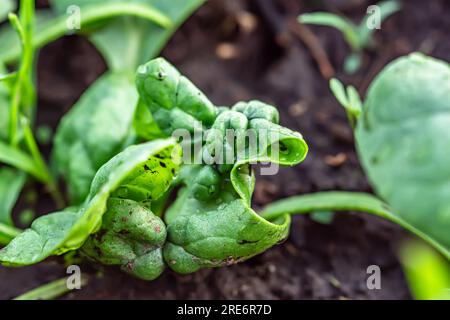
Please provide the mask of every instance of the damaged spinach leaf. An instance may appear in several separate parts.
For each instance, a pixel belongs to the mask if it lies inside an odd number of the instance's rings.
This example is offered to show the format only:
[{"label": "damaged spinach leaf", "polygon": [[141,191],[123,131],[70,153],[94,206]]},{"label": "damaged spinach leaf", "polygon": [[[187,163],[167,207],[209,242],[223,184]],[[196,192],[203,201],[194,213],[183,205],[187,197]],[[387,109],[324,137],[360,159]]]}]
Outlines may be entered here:
[{"label": "damaged spinach leaf", "polygon": [[[46,215],[35,220],[30,229],[26,230],[11,241],[9,245],[0,251],[0,261],[5,265],[16,266],[29,265],[39,262],[51,255],[57,255],[80,248],[91,234],[97,232],[101,228],[103,215],[110,210],[110,198],[129,199],[144,203],[162,195],[170,185],[176,170],[176,165],[172,160],[173,150],[176,143],[171,139],[166,140],[158,140],[139,145],[129,147],[112,159],[98,171],[92,183],[89,195],[84,203],[78,208],[69,208],[63,211]],[[147,173],[147,166],[152,166],[152,174]]]}]

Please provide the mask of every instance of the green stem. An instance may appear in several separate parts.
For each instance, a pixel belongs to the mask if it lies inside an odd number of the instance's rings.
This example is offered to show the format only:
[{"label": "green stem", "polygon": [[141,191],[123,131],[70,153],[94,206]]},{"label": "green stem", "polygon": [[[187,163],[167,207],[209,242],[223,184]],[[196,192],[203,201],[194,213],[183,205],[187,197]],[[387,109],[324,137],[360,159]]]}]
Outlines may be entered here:
[{"label": "green stem", "polygon": [[266,207],[260,215],[268,220],[273,220],[284,214],[303,214],[318,211],[355,211],[364,212],[375,215],[395,223],[415,234],[433,246],[443,254],[446,258],[450,260],[450,250],[429,236],[407,222],[389,208],[389,206],[374,196],[366,193],[340,192],[322,192],[318,193],[291,197],[275,202]]},{"label": "green stem", "polygon": [[[121,16],[133,16],[145,19],[153,22],[161,27],[168,28],[172,26],[172,22],[168,17],[158,10],[148,5],[136,3],[103,3],[99,5],[90,5],[82,9],[82,13],[80,17],[80,24],[81,28],[85,27],[96,22]],[[34,49],[38,49],[64,35],[68,32],[67,21],[67,15],[57,17],[45,24],[45,27],[36,31],[33,38],[33,45]],[[2,60],[7,64],[16,61],[20,55],[20,50],[15,49],[10,52],[2,56]]]},{"label": "green stem", "polygon": [[[59,297],[71,291],[67,286],[67,278],[62,278],[49,283],[32,290],[24,294],[13,299],[15,300],[51,300]],[[82,285],[86,285],[86,282],[82,280]]]},{"label": "green stem", "polygon": [[4,224],[0,223],[0,245],[8,245],[11,240],[21,233],[21,230],[18,229]]},{"label": "green stem", "polygon": [[65,202],[53,177],[50,173],[50,171],[39,149],[29,124],[28,120],[24,118],[22,122],[22,126],[24,131],[24,135],[27,146],[36,165],[45,178],[45,181],[43,181],[46,185],[48,191],[54,200],[59,210],[65,207]]},{"label": "green stem", "polygon": [[[20,66],[17,77],[12,89],[11,110],[10,109],[9,130],[10,144],[13,146],[17,146],[18,142],[18,126],[21,103],[32,104],[35,99],[31,97],[34,95],[34,91],[32,83],[32,68],[34,56],[33,43],[34,15],[34,0],[22,0],[20,6],[20,19],[14,14],[9,14],[10,22],[16,30],[22,43],[23,52]],[[32,108],[28,104],[26,108]]]}]

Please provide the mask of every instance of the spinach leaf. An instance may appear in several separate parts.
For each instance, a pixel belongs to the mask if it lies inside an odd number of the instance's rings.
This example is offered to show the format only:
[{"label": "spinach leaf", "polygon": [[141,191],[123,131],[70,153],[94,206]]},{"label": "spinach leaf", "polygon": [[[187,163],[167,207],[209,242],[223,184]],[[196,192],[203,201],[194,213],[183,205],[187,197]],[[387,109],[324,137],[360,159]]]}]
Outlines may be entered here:
[{"label": "spinach leaf", "polygon": [[348,112],[350,118],[357,121],[355,130],[358,154],[364,168],[376,192],[387,204],[371,195],[345,192],[325,192],[288,198],[273,203],[264,210],[263,216],[269,220],[287,213],[298,214],[321,210],[360,211],[374,214],[396,223],[420,237],[429,243],[450,260],[450,205],[448,200],[450,196],[450,159],[449,155],[450,139],[448,132],[450,125],[450,67],[447,63],[416,53],[409,56],[400,58],[391,63],[378,75],[369,88],[366,100],[361,110],[351,107],[356,105],[349,96],[353,90],[347,90],[347,97],[343,86],[335,83],[331,87]]},{"label": "spinach leaf", "polygon": [[[246,200],[237,193],[229,178],[229,173],[221,176],[210,167],[200,166],[184,166],[183,181],[186,186],[179,191],[177,199],[166,213],[165,220],[167,224],[168,241],[164,249],[164,257],[168,266],[176,272],[184,274],[194,272],[201,268],[230,265],[247,259],[266,250],[287,237],[289,231],[290,219],[288,215],[280,217],[272,222],[267,221],[250,208]],[[198,185],[202,186],[206,179],[209,179],[208,175],[216,175],[218,180],[216,185],[218,189],[215,195],[206,200],[198,196]],[[210,171],[205,175],[204,170]]]},{"label": "spinach leaf", "polygon": [[[307,146],[301,135],[279,125],[279,115],[275,107],[256,101],[239,103],[231,108],[216,108],[201,91],[164,59],[158,57],[139,68],[136,80],[141,99],[145,102],[152,114],[155,122],[165,134],[170,135],[181,129],[194,134],[198,132],[204,133],[200,154],[208,161],[201,164],[191,164],[189,156],[185,160],[178,182],[183,185],[174,203],[167,211],[164,217],[167,227],[167,242],[163,249],[164,258],[168,266],[179,273],[190,273],[202,268],[225,266],[242,261],[262,252],[286,238],[289,231],[290,219],[288,215],[282,216],[270,222],[258,215],[250,206],[255,180],[250,164],[262,162],[270,162],[286,165],[293,165],[303,161],[307,152]],[[248,133],[252,133],[259,148],[254,148],[244,140]],[[227,136],[227,130],[233,130],[236,135],[231,141]],[[219,163],[216,158],[222,152],[227,154]]]},{"label": "spinach leaf", "polygon": [[377,193],[397,211],[400,217],[450,249],[450,173],[450,157],[448,151],[450,147],[450,137],[448,128],[450,127],[450,67],[448,63],[418,54],[414,54],[394,61],[383,70],[372,83],[369,89],[365,103],[355,131],[359,156],[366,172]]},{"label": "spinach leaf", "polygon": [[[28,265],[36,263],[51,255],[63,254],[68,251],[79,249],[90,235],[98,231],[101,227],[103,215],[109,210],[108,203],[109,198],[128,199],[133,199],[141,202],[160,197],[170,185],[176,170],[176,163],[172,161],[174,155],[173,150],[175,143],[171,138],[166,140],[158,140],[140,145],[130,146],[107,163],[98,171],[92,183],[90,193],[84,204],[78,208],[69,208],[64,211],[46,215],[35,220],[30,228],[19,235],[6,247],[0,251],[0,260],[3,264],[15,266]],[[148,165],[153,169],[150,173],[147,169]]]},{"label": "spinach leaf", "polygon": [[26,179],[26,174],[22,172],[6,167],[1,167],[0,170],[0,222],[12,226],[13,224],[11,214],[12,210],[25,183]]},{"label": "spinach leaf", "polygon": [[[74,19],[79,19],[79,24],[80,30],[68,28],[68,16],[66,12],[66,7],[56,16],[47,10],[39,11],[36,17],[35,30],[33,37],[33,45],[34,49],[38,49],[66,34],[70,34],[81,30],[84,32],[93,32],[92,28],[96,27],[103,22],[119,16],[131,16],[150,21],[162,27],[170,27],[171,23],[169,19],[159,11],[147,4],[114,1],[105,3],[91,3],[85,7],[79,17],[70,17]],[[20,43],[13,36],[11,28],[3,27],[0,32],[1,43],[0,60],[6,63],[14,62],[20,55]],[[67,5],[75,5],[73,2]]]},{"label": "spinach leaf", "polygon": [[134,70],[141,64],[158,54],[170,37],[186,18],[206,0],[137,0],[127,1],[109,0],[105,1],[95,0],[57,0],[59,1],[51,1],[57,13],[61,14],[65,13],[67,7],[73,5],[79,6],[82,10],[98,3],[106,4],[111,3],[139,4],[154,8],[168,17],[172,22],[171,26],[165,25],[163,29],[151,22],[131,17],[122,17],[112,20],[105,26],[95,31],[90,38],[105,58],[109,67],[113,70]]},{"label": "spinach leaf", "polygon": [[58,174],[64,177],[68,185],[69,194],[74,204],[79,204],[85,199],[89,191],[89,187],[96,172],[101,166],[133,141],[132,132],[133,117],[138,99],[137,93],[131,76],[125,73],[118,74],[106,73],[90,87],[62,120],[57,130],[54,140],[54,147],[52,155],[52,160]]}]

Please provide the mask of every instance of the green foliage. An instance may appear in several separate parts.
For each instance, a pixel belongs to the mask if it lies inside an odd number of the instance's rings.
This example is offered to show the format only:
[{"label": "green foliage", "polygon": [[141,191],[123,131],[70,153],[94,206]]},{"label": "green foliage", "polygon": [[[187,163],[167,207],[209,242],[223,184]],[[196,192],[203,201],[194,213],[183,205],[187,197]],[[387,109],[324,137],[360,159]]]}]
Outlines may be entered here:
[{"label": "green foliage", "polygon": [[448,200],[450,196],[450,158],[447,151],[450,147],[450,138],[447,131],[450,126],[450,67],[448,63],[418,54],[414,54],[395,61],[386,67],[372,83],[367,95],[363,110],[355,131],[359,156],[365,170],[377,193],[391,205],[399,213],[400,217],[432,237],[450,250],[450,205]]},{"label": "green foliage", "polygon": [[[26,301],[35,300],[52,300],[61,296],[70,291],[67,284],[67,278],[63,278],[51,282],[29,291],[26,293],[13,299],[16,300],[22,300]],[[88,281],[82,277],[80,285],[85,285]]]},{"label": "green foliage", "polygon": [[[271,162],[284,165],[293,165],[303,161],[307,152],[307,146],[301,135],[279,125],[279,115],[275,108],[257,101],[242,102],[229,109],[216,107],[190,82],[165,60],[155,59],[139,69],[136,81],[143,105],[151,111],[155,128],[168,135],[177,129],[201,130],[204,134],[199,154],[214,160],[211,147],[213,141],[207,130],[214,129],[220,146],[227,150],[235,145],[225,137],[226,129],[254,130],[260,148],[254,150],[245,142],[242,149],[237,149],[227,165],[219,163],[191,164],[188,157],[177,179],[173,181],[178,166],[173,140],[160,140],[129,147],[110,160],[98,170],[92,182],[86,201],[79,207],[44,216],[34,221],[31,228],[22,233],[0,252],[0,260],[7,265],[26,265],[36,263],[52,255],[78,249],[88,258],[107,265],[118,265],[126,272],[143,279],[150,280],[159,276],[167,266],[180,273],[190,273],[202,268],[223,266],[245,260],[266,250],[287,237],[291,218],[285,214],[269,221],[257,214],[250,206],[255,180],[250,165],[259,162]],[[74,156],[82,154],[82,148],[75,148],[74,153],[63,153],[73,144],[78,143],[85,147],[89,144],[79,137],[84,136],[92,141],[92,150],[84,152],[88,159],[102,155],[99,151],[108,146],[109,131],[104,129],[95,132],[96,109],[104,109],[95,97],[107,98],[108,112],[115,118],[128,114],[133,116],[134,110],[122,109],[115,116],[110,107],[119,99],[114,91],[124,92],[107,82],[103,89],[90,88],[93,93],[86,94],[71,114],[64,119],[57,137],[61,153],[56,153],[55,160],[64,166],[67,161],[74,161],[81,167],[87,164]],[[167,199],[167,191],[177,186],[181,187],[176,200],[161,217],[152,211],[153,205],[160,206],[160,201]],[[156,116],[159,110],[178,115],[176,124],[167,125],[167,119]],[[130,126],[126,126],[119,138],[111,141],[130,141],[126,138]],[[82,170],[68,168],[59,171],[72,171],[78,178]],[[130,97],[117,104],[124,106]],[[101,164],[104,159],[99,159],[97,164]],[[109,113],[102,113],[103,118]]]},{"label": "green foliage", "polygon": [[52,162],[58,174],[63,176],[68,186],[68,190],[73,204],[79,204],[85,199],[89,192],[90,185],[95,174],[100,167],[129,144],[133,141],[133,117],[138,100],[138,96],[134,86],[132,76],[125,74],[106,73],[90,87],[87,90],[73,107],[69,113],[65,115],[61,121],[54,139],[54,148],[52,152]]},{"label": "green foliage", "polygon": [[13,225],[11,215],[12,209],[17,200],[20,193],[25,183],[26,179],[26,174],[10,168],[6,167],[2,167],[0,170],[0,222],[9,225]]},{"label": "green foliage", "polygon": [[429,247],[421,243],[415,242],[411,242],[404,245],[401,250],[400,256],[411,291],[415,299],[422,300],[450,300],[450,267],[449,263],[433,250]]},{"label": "green foliage", "polygon": [[[345,70],[349,73],[353,73],[359,69],[361,62],[361,52],[372,45],[372,36],[376,28],[369,28],[370,20],[369,22],[370,16],[366,16],[359,25],[354,24],[353,22],[346,18],[332,13],[322,12],[315,12],[300,15],[298,19],[300,23],[310,24],[333,27],[338,30],[343,34],[344,38],[349,45],[352,52],[348,57],[345,63]],[[380,23],[396,12],[400,10],[401,6],[397,1],[391,0],[379,2],[377,5],[379,8],[379,15]]]},{"label": "green foliage", "polygon": [[[355,131],[358,153],[365,170],[378,195],[389,203],[395,216],[395,221],[424,238],[450,259],[450,235],[448,231],[450,227],[450,208],[448,200],[450,196],[450,170],[448,164],[450,160],[447,151],[450,147],[450,140],[448,134],[450,108],[448,104],[450,97],[450,67],[447,63],[416,53],[409,56],[400,58],[388,65],[376,78],[370,87],[360,116],[352,114],[357,122]],[[342,84],[334,80],[333,92],[350,114],[352,112],[344,93]]]},{"label": "green foliage", "polygon": [[[120,153],[103,166],[97,173],[92,183],[89,195],[84,203],[78,208],[69,208],[63,211],[46,215],[35,220],[30,228],[19,235],[6,247],[0,251],[0,260],[4,265],[18,266],[34,264],[52,255],[60,254],[80,248],[84,243],[90,234],[97,232],[101,227],[103,215],[109,210],[108,200],[112,198],[131,199],[141,202],[147,202],[152,199],[156,199],[162,195],[170,185],[175,173],[175,163],[170,166],[166,164],[172,163],[172,150],[175,144],[172,139],[158,140],[144,144],[130,147]],[[161,164],[164,160],[165,167]],[[151,172],[146,168],[151,167]]]}]

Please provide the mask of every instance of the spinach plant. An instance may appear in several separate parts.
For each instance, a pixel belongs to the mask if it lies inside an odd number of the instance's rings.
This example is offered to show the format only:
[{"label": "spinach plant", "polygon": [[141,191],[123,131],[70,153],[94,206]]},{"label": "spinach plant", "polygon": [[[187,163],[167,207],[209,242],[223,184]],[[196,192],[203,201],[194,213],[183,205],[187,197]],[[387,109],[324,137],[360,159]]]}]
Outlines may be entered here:
[{"label": "spinach plant", "polygon": [[[231,107],[215,106],[199,89],[166,60],[157,58],[139,66],[134,77],[129,70],[155,52],[145,46],[134,52],[129,62],[120,62],[106,40],[102,49],[110,68],[81,98],[74,108],[64,117],[57,131],[52,159],[53,167],[67,181],[71,206],[36,219],[28,230],[21,232],[12,226],[9,214],[0,215],[5,223],[0,224],[0,241],[8,245],[0,251],[0,262],[9,267],[35,264],[51,256],[76,251],[88,259],[107,265],[117,265],[125,272],[145,280],[156,279],[167,267],[182,275],[204,268],[220,267],[243,261],[263,252],[288,237],[291,214],[347,210],[371,213],[396,222],[424,239],[450,259],[448,188],[449,175],[447,150],[450,142],[447,135],[450,68],[446,63],[417,54],[394,61],[374,80],[363,105],[354,87],[345,87],[335,79],[330,86],[346,109],[355,131],[359,156],[376,191],[387,203],[368,193],[328,192],[293,197],[272,203],[259,214],[250,206],[255,184],[254,163],[271,163],[292,166],[304,160],[309,149],[301,134],[279,125],[278,109],[259,101],[240,102]],[[28,89],[31,70],[28,60],[34,49],[46,41],[34,42],[32,16],[34,11],[30,1],[22,1],[21,20],[10,16],[23,41],[22,61],[18,72],[2,76],[7,101],[16,106],[16,100],[8,98],[11,92],[21,91],[19,109],[25,120],[31,121],[32,114],[25,111],[23,98],[34,91]],[[0,161],[38,177],[46,167],[39,153],[28,121],[19,121],[18,138],[12,139],[8,130],[0,147]],[[128,16],[90,26],[101,31],[96,39],[108,39],[108,28],[124,30],[122,25],[136,22]],[[9,212],[23,183],[20,179],[3,193],[2,211]],[[150,2],[169,15],[174,13],[166,2]],[[171,31],[157,29],[162,44]],[[46,294],[52,297],[61,285],[55,284]],[[258,143],[257,149],[252,147],[251,138]],[[27,145],[30,156],[20,149]],[[88,6],[87,2],[80,0],[79,7]],[[20,176],[13,173],[1,173],[5,176]],[[90,2],[90,11],[98,4]]]},{"label": "spinach plant", "polygon": [[[314,12],[300,15],[298,19],[300,23],[334,27],[342,33],[351,50],[351,54],[347,58],[344,65],[344,68],[347,73],[354,73],[360,68],[361,64],[363,50],[373,46],[373,33],[377,28],[374,26],[368,26],[371,18],[368,14],[358,26],[345,17],[336,14],[325,12]],[[391,0],[379,2],[377,5],[379,9],[375,17],[379,19],[379,24],[401,8],[400,4],[397,1]]]},{"label": "spinach plant", "polygon": [[[137,66],[158,53],[176,29],[205,0],[171,1],[153,0],[141,1],[52,1],[50,10],[41,10],[35,13],[33,0],[20,1],[20,18],[12,14],[14,1],[7,1],[7,7],[2,6],[1,17],[9,13],[11,24],[0,27],[0,162],[5,165],[0,167],[0,221],[5,238],[15,233],[11,217],[12,209],[27,179],[27,174],[47,186],[58,207],[63,208],[65,200],[57,187],[56,179],[61,176],[67,181],[71,205],[79,205],[88,194],[90,184],[97,170],[108,160],[135,140],[133,116],[138,102],[138,95],[133,83],[133,74]],[[85,92],[78,102],[65,117],[57,131],[52,157],[52,171],[48,168],[39,150],[33,134],[35,111],[34,59],[36,50],[64,35],[76,32],[88,36],[105,58],[110,70]],[[6,66],[15,66],[18,62],[19,70],[8,74]],[[101,137],[103,144],[95,143]],[[101,128],[95,124],[102,120]],[[120,47],[114,47],[114,43],[120,43]]]},{"label": "spinach plant", "polygon": [[[257,162],[274,162],[286,165],[293,165],[303,160],[307,152],[307,146],[301,135],[279,125],[279,116],[276,108],[258,101],[242,102],[230,108],[214,106],[203,93],[166,61],[160,58],[151,61],[138,69],[136,83],[142,104],[150,110],[161,135],[167,137],[142,144],[130,146],[111,159],[98,170],[92,182],[88,196],[80,206],[44,216],[35,220],[30,228],[15,238],[7,247],[0,251],[0,259],[4,265],[18,266],[36,263],[51,255],[59,254],[78,249],[85,256],[106,265],[119,265],[123,270],[140,278],[150,280],[159,276],[167,266],[181,274],[194,272],[201,268],[227,265],[248,259],[285,239],[289,230],[290,219],[287,214],[267,221],[251,208],[251,197],[254,186],[254,176],[249,164]],[[227,164],[209,163],[191,164],[188,158],[181,162],[178,144],[170,137],[177,129],[184,129],[190,133],[206,132],[200,143],[199,153],[206,159],[215,158],[213,144],[219,142],[224,151],[234,147],[226,136],[226,129],[254,130],[261,147],[253,151],[246,142],[233,156]],[[177,198],[165,212],[159,210],[170,192],[177,192]],[[280,156],[274,152],[277,145],[281,147]],[[261,129],[267,130],[267,138],[260,133]],[[76,174],[79,168],[69,168]],[[192,144],[184,142],[190,148]]]}]

